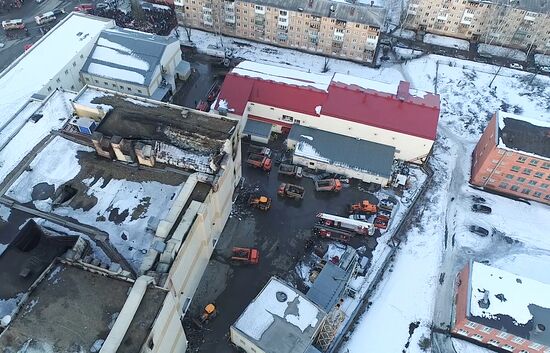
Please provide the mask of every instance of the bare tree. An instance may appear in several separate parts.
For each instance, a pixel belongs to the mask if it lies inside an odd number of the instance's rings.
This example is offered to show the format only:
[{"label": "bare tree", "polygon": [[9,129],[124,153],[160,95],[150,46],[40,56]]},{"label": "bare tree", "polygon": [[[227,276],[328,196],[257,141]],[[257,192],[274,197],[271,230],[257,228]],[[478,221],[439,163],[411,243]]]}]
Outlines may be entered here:
[{"label": "bare tree", "polygon": [[321,72],[324,73],[328,72],[330,69],[330,58],[326,56],[324,58],[324,62],[323,67]]}]

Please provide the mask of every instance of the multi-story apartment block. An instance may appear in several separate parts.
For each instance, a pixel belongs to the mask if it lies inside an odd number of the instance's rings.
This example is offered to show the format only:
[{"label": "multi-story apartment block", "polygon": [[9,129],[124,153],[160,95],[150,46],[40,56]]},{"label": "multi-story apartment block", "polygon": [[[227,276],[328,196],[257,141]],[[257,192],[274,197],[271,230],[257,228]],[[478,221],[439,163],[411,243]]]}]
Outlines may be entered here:
[{"label": "multi-story apartment block", "polygon": [[545,122],[527,118],[499,111],[492,118],[473,152],[473,156],[470,182],[476,185],[514,196],[550,204],[550,136],[549,132],[550,124]]},{"label": "multi-story apartment block", "polygon": [[239,0],[235,1],[223,0],[176,0],[175,4],[178,12],[178,19],[182,25],[246,39],[352,60],[373,65],[379,42],[380,29],[384,22],[385,12],[384,8],[359,4],[338,3],[327,0],[264,0],[249,1]]},{"label": "multi-story apartment block", "polygon": [[453,335],[500,352],[529,353],[550,353],[550,336],[547,330],[550,302],[550,285],[543,283],[476,262],[470,262],[458,274],[456,280],[456,291],[452,330]]},{"label": "multi-story apartment block", "polygon": [[550,3],[542,0],[527,1],[505,0],[478,1],[473,0],[411,0],[404,15],[405,27],[410,29],[466,39],[471,41],[502,45],[544,52],[550,49]]}]

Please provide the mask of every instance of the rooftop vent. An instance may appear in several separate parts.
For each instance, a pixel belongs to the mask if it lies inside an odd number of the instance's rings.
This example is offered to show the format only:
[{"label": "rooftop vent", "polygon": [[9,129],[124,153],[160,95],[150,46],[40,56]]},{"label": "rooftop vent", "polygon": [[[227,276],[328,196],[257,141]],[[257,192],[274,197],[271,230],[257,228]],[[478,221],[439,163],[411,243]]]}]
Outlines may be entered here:
[{"label": "rooftop vent", "polygon": [[486,290],[484,293],[484,294],[483,298],[478,301],[479,306],[484,309],[487,309],[490,305],[489,295],[489,291]]},{"label": "rooftop vent", "polygon": [[276,299],[280,302],[286,302],[288,298],[287,294],[281,291],[277,291],[276,294]]}]

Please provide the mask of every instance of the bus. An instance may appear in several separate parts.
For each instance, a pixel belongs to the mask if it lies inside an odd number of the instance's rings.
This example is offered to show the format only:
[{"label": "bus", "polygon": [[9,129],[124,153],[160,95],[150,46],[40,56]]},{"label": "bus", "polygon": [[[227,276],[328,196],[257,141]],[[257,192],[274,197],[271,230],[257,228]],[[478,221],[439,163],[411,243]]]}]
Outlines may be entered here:
[{"label": "bus", "polygon": [[56,19],[55,14],[51,11],[49,12],[47,12],[41,15],[35,16],[35,22],[39,25],[40,25],[54,21]]},{"label": "bus", "polygon": [[16,20],[2,21],[2,28],[5,30],[24,29],[25,27],[25,25],[22,19],[14,19]]}]

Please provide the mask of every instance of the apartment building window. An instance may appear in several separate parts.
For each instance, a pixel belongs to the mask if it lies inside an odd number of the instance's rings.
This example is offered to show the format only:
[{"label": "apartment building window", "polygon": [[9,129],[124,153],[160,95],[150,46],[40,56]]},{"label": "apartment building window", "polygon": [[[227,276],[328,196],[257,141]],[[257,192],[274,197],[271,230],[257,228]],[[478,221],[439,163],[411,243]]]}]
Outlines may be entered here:
[{"label": "apartment building window", "polygon": [[542,172],[536,172],[534,176],[537,178],[542,178],[544,175],[544,173]]},{"label": "apartment building window", "polygon": [[526,181],[526,179],[522,177],[518,177],[517,180],[518,182],[522,183]]},{"label": "apartment building window", "polygon": [[112,85],[115,89],[117,86],[114,82]]},{"label": "apartment building window", "polygon": [[475,334],[471,336],[473,337],[472,338],[476,340],[481,341],[483,340],[483,336],[479,335],[480,334]]},{"label": "apartment building window", "polygon": [[530,165],[535,166],[538,164],[538,160],[534,159],[531,159],[529,163]]},{"label": "apartment building window", "polygon": [[542,193],[540,192],[534,192],[533,196],[537,198],[540,198],[542,195]]},{"label": "apartment building window", "polygon": [[291,116],[286,115],[282,115],[282,120],[286,122],[292,122],[290,123],[294,122],[294,118]]},{"label": "apartment building window", "polygon": [[534,186],[538,183],[536,181],[532,180],[531,179],[528,183],[530,186]]},{"label": "apartment building window", "polygon": [[288,11],[280,10],[279,13],[281,16],[287,16],[288,13],[286,12]]},{"label": "apartment building window", "polygon": [[499,184],[499,188],[506,189],[508,187],[508,183],[504,182],[502,182]]},{"label": "apartment building window", "polygon": [[487,343],[494,346],[499,346],[500,344],[500,342],[496,340],[492,339],[490,339]]},{"label": "apartment building window", "polygon": [[506,177],[507,179],[512,180],[514,177],[515,176],[511,174],[507,174]]},{"label": "apartment building window", "polygon": [[544,199],[548,201],[550,201],[550,194],[547,194]]},{"label": "apartment building window", "polygon": [[526,168],[523,170],[523,174],[528,175],[530,175],[532,171],[532,169]]},{"label": "apartment building window", "polygon": [[511,171],[516,172],[520,171],[520,167],[518,166],[512,166],[511,169]]},{"label": "apartment building window", "polygon": [[512,340],[512,342],[519,344],[523,344],[525,341],[525,339],[518,337],[514,337]]},{"label": "apartment building window", "polygon": [[530,193],[530,189],[526,188],[525,188],[520,192],[523,194],[528,195]]},{"label": "apartment building window", "polygon": [[470,321],[464,325],[466,326],[464,327],[473,328],[471,329],[476,329],[479,325],[476,323]]},{"label": "apartment building window", "polygon": [[540,188],[545,189],[547,189],[549,186],[550,185],[546,183],[542,183],[540,186]]},{"label": "apartment building window", "polygon": [[497,337],[505,339],[508,338],[509,334],[505,332],[500,332],[497,336]]},{"label": "apartment building window", "polygon": [[512,191],[518,192],[517,191],[519,190],[519,186],[515,185],[512,185],[510,189]]},{"label": "apartment building window", "polygon": [[550,169],[550,163],[546,162],[544,162],[542,166],[543,169]]},{"label": "apartment building window", "polygon": [[456,332],[459,334],[464,336],[468,336],[469,332],[463,329],[460,329]]},{"label": "apartment building window", "polygon": [[507,344],[504,345],[500,347],[504,349],[512,352],[514,349],[514,347]]},{"label": "apartment building window", "polygon": [[523,163],[525,162],[527,158],[523,156],[519,156],[517,160],[517,162]]},{"label": "apartment building window", "polygon": [[56,81],[58,83],[60,83],[60,78],[57,78]]},{"label": "apartment building window", "polygon": [[486,327],[486,326],[482,328],[481,331],[487,333],[489,333],[493,330],[489,327]]}]

